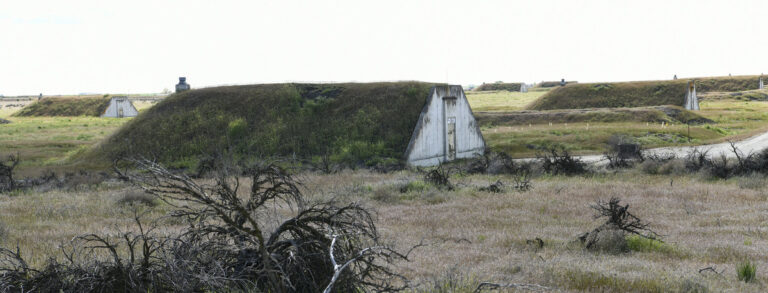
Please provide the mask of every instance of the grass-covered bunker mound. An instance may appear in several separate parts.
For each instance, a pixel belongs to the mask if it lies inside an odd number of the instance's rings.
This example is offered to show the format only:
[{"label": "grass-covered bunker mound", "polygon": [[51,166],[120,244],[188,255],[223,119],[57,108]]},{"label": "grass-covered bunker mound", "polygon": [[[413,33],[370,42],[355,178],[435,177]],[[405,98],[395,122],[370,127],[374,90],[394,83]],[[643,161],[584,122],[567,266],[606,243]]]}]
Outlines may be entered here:
[{"label": "grass-covered bunker mound", "polygon": [[708,123],[713,121],[678,106],[656,106],[652,107],[622,108],[602,108],[532,111],[494,112],[476,112],[475,117],[482,126],[509,126],[535,124],[557,123],[608,122],[646,122],[689,123],[693,124]]},{"label": "grass-covered bunker mound", "polygon": [[383,161],[391,162],[402,159],[417,121],[433,84],[414,82],[387,83],[305,84],[276,84],[229,86],[200,89],[174,94],[142,113],[124,126],[91,153],[92,156],[112,158],[125,155],[145,155],[154,157],[164,162],[192,168],[201,156],[215,155],[225,149],[239,156],[280,156],[314,160],[328,160],[341,163],[374,165]]},{"label": "grass-covered bunker mound", "polygon": [[485,83],[481,85],[474,89],[476,91],[499,91],[503,90],[510,91],[520,91],[522,83],[502,83],[498,82],[496,83]]},{"label": "grass-covered bunker mound", "polygon": [[90,96],[88,97],[68,97],[44,98],[25,107],[13,115],[19,117],[44,116],[100,116],[105,111],[109,104],[110,100],[108,97],[96,96]]},{"label": "grass-covered bunker mound", "polygon": [[[683,106],[689,79],[678,79],[680,80],[658,81],[623,82],[615,83],[593,83],[571,84],[561,87],[556,87],[540,98],[532,103],[529,109],[536,110],[567,109],[598,108],[655,106],[662,105],[672,105]],[[740,76],[734,77],[695,78],[697,92],[727,92],[757,89],[759,76]]]}]

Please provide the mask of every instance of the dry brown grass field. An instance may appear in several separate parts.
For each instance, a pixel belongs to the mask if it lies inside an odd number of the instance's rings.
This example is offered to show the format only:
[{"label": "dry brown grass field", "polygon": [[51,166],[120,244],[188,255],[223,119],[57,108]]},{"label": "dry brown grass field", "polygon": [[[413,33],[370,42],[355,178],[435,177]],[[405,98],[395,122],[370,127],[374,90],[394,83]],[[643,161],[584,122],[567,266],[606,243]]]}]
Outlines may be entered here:
[{"label": "dry brown grass field", "polygon": [[[443,191],[430,187],[403,193],[399,188],[408,182],[421,179],[422,175],[410,171],[382,174],[365,171],[347,171],[331,175],[304,173],[298,176],[309,199],[318,201],[333,198],[341,202],[360,202],[376,211],[378,226],[384,239],[404,249],[421,241],[430,245],[416,249],[410,262],[400,263],[397,269],[412,280],[416,292],[472,292],[479,282],[538,284],[560,291],[663,292],[704,292],[689,290],[707,289],[711,292],[765,292],[768,240],[767,214],[768,197],[764,179],[740,178],[727,181],[708,181],[696,176],[647,175],[635,170],[585,177],[541,177],[534,179],[533,189],[525,192],[507,190],[501,193],[477,192],[478,187],[500,180],[509,184],[511,177],[490,175],[453,176],[451,180],[459,187],[454,191]],[[159,219],[164,230],[175,230],[176,222],[162,218],[171,208],[157,201],[152,206],[124,204],[122,199],[131,188],[120,183],[102,183],[96,186],[81,186],[73,190],[30,191],[19,194],[0,196],[0,246],[11,247],[18,245],[34,266],[41,266],[48,258],[57,254],[58,247],[83,232],[110,235],[136,228],[131,221],[135,209],[149,210],[145,220]],[[651,223],[653,229],[663,235],[666,244],[646,247],[623,254],[609,254],[586,251],[576,242],[577,236],[599,226],[588,204],[617,195],[639,216]],[[757,280],[751,284],[737,280],[735,266],[745,259],[757,263]],[[543,248],[527,242],[537,238],[543,239]],[[761,180],[759,184],[742,184],[748,180]],[[699,270],[714,267],[717,272]]]}]

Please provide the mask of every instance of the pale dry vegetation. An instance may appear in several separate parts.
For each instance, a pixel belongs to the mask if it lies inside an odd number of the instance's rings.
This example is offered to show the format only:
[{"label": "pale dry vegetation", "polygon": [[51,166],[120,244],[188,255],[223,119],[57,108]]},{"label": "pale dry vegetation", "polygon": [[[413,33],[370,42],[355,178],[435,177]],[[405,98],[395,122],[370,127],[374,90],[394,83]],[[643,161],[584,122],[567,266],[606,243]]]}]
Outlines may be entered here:
[{"label": "pale dry vegetation", "polygon": [[[697,176],[645,175],[638,169],[593,176],[590,180],[580,177],[537,177],[530,191],[503,190],[499,193],[481,192],[476,189],[496,181],[512,182],[513,175],[453,175],[450,179],[457,189],[451,191],[427,185],[419,189],[402,191],[400,187],[410,182],[423,180],[423,173],[406,171],[384,174],[362,171],[345,171],[329,175],[306,173],[298,175],[308,200],[319,202],[333,199],[340,203],[359,203],[376,211],[375,219],[383,240],[403,248],[424,242],[429,245],[419,248],[411,255],[411,262],[400,263],[396,269],[410,279],[417,292],[473,291],[480,282],[527,284],[537,284],[566,291],[639,291],[644,292],[679,291],[707,288],[711,291],[755,292],[764,291],[765,276],[759,269],[767,267],[768,231],[765,226],[768,195],[761,187],[741,188],[740,177],[724,181],[708,181]],[[0,239],[0,245],[7,247],[19,246],[32,265],[41,265],[57,252],[59,245],[82,233],[116,234],[132,228],[132,214],[137,205],[123,203],[132,189],[120,183],[108,181],[90,190],[34,192],[0,197],[0,219],[5,231]],[[636,249],[628,253],[612,254],[586,251],[578,242],[578,236],[602,223],[594,218],[589,204],[620,195],[623,202],[630,205],[634,214],[651,224],[650,228],[663,236],[664,244],[629,241]],[[736,267],[747,260],[758,267],[754,282],[739,282]],[[148,219],[158,219],[172,209],[163,203],[154,206],[139,204],[140,209],[149,210]],[[169,233],[180,228],[182,224],[165,218],[160,229]]]}]

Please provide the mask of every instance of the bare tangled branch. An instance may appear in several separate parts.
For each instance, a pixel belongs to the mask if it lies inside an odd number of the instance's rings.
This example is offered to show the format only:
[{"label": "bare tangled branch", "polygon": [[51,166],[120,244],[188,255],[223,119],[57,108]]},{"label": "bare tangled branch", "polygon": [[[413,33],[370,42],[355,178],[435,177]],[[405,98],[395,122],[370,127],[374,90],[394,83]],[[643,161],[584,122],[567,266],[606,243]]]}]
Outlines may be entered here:
[{"label": "bare tangled branch", "polygon": [[[171,291],[192,292],[225,290],[279,292],[356,292],[365,291],[390,292],[402,290],[407,286],[407,280],[391,268],[394,262],[408,259],[408,253],[402,254],[380,241],[373,213],[356,203],[339,205],[333,202],[306,204],[298,184],[285,170],[274,164],[265,164],[246,167],[227,166],[218,169],[212,181],[194,179],[184,174],[172,171],[152,160],[132,159],[123,162],[122,168],[114,167],[117,174],[177,209],[170,216],[187,221],[188,227],[177,235],[157,235],[154,224],[145,225],[136,213],[134,231],[110,237],[97,234],[86,234],[72,240],[72,249],[62,249],[67,263],[53,261],[41,271],[30,270],[18,252],[0,249],[0,284],[11,284],[10,291],[27,290],[50,292],[71,291],[138,292]],[[108,258],[82,261],[78,257],[97,251]],[[274,210],[286,208],[292,215],[277,219]],[[273,229],[268,223],[280,223]]]}]

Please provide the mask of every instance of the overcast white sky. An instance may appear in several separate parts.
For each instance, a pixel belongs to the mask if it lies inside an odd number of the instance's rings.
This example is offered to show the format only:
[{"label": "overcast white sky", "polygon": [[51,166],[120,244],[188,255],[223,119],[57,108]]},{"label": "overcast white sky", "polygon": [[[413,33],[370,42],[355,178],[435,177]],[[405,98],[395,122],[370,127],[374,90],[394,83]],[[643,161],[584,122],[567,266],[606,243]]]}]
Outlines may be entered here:
[{"label": "overcast white sky", "polygon": [[765,24],[768,1],[616,1],[390,1],[135,1],[20,1],[0,0],[0,95],[38,94],[111,93],[146,93],[172,89],[179,76],[186,76],[193,88],[214,85],[282,82],[287,81],[367,81],[414,80],[471,84],[501,80],[531,82],[564,78],[583,82],[664,79],[673,77],[768,73],[768,28]]}]

